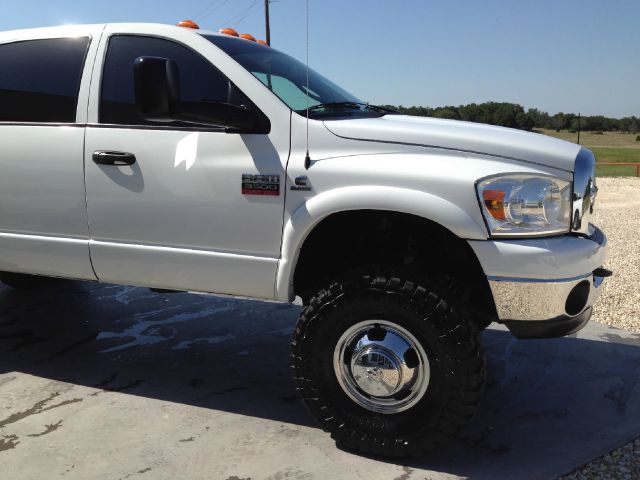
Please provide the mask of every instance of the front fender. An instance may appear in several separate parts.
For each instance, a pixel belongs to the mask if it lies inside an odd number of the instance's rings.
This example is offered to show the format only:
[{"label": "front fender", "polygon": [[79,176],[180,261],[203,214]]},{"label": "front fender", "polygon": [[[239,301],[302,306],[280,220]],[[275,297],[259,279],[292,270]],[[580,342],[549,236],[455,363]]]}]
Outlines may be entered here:
[{"label": "front fender", "polygon": [[444,199],[428,193],[416,190],[385,186],[349,186],[330,190],[319,194],[309,200],[292,213],[284,225],[281,256],[278,266],[275,289],[275,297],[281,301],[293,301],[293,276],[300,251],[304,242],[315,226],[326,217],[339,212],[358,210],[372,210],[391,211],[415,215],[435,222],[446,228],[459,237],[464,239],[483,240],[487,238],[486,227],[456,205]]}]

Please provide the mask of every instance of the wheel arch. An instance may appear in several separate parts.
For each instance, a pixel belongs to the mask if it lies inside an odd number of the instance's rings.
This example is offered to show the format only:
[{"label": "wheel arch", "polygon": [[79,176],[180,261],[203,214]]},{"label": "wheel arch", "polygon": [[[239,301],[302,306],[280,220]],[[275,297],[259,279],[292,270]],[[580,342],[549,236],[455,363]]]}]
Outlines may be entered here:
[{"label": "wheel arch", "polygon": [[276,298],[283,301],[292,301],[296,293],[294,282],[296,275],[300,270],[300,254],[318,229],[340,216],[376,214],[391,216],[398,216],[436,228],[463,243],[468,248],[477,263],[477,259],[465,239],[487,239],[485,227],[461,208],[447,200],[425,192],[394,187],[372,186],[357,186],[334,189],[317,195],[296,209],[284,225],[281,257],[277,273],[275,289]]}]

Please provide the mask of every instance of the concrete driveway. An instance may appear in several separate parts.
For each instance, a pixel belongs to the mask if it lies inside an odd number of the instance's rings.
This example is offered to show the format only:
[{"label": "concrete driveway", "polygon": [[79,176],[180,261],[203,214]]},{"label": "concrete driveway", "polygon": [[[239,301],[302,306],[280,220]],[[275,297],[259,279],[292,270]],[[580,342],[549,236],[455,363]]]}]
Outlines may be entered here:
[{"label": "concrete driveway", "polygon": [[288,342],[300,307],[193,294],[156,294],[144,289],[85,283],[67,282],[47,293],[25,294],[0,287],[0,458],[1,478],[22,479],[66,478],[89,479],[335,479],[402,480],[452,478],[554,478],[640,435],[640,336],[594,323],[570,338],[539,341],[517,341],[501,328],[491,328],[484,333],[490,371],[486,395],[473,422],[452,445],[436,454],[402,463],[361,457],[337,449],[327,434],[319,430],[296,397],[288,363]]}]

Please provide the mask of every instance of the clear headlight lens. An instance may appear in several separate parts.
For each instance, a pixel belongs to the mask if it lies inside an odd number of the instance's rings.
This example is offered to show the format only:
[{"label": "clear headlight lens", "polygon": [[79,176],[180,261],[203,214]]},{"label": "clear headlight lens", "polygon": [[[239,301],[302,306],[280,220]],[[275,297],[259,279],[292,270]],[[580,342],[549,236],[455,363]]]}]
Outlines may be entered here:
[{"label": "clear headlight lens", "polygon": [[483,213],[492,236],[526,236],[545,235],[568,232],[571,207],[571,183],[553,177],[522,174],[510,174],[501,176],[492,177],[479,182],[477,186],[479,198]]}]

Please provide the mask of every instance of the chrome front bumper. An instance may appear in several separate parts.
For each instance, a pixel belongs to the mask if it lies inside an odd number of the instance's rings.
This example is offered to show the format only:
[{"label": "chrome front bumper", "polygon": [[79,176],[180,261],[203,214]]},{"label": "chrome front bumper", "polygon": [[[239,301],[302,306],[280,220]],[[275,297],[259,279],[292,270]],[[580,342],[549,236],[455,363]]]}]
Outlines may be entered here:
[{"label": "chrome front bumper", "polygon": [[544,280],[514,279],[495,277],[489,277],[489,283],[493,296],[498,316],[501,321],[539,321],[548,320],[563,316],[572,317],[580,314],[595,303],[601,292],[601,286],[605,277],[590,273],[581,277],[557,280]]},{"label": "chrome front bumper", "polygon": [[495,304],[498,321],[505,324],[517,337],[534,338],[560,336],[574,332],[586,324],[591,315],[591,308],[601,293],[603,280],[612,273],[601,268],[606,252],[607,239],[603,232],[597,228],[589,226],[592,233],[589,237],[571,235],[542,239],[477,242],[470,242],[487,276]]},{"label": "chrome front bumper", "polygon": [[591,318],[593,305],[599,296],[604,278],[611,275],[610,271],[599,268],[590,274],[573,279],[546,281],[533,281],[494,279],[489,280],[499,318],[509,329],[513,335],[519,338],[550,338],[563,336],[576,332],[585,326]]}]

